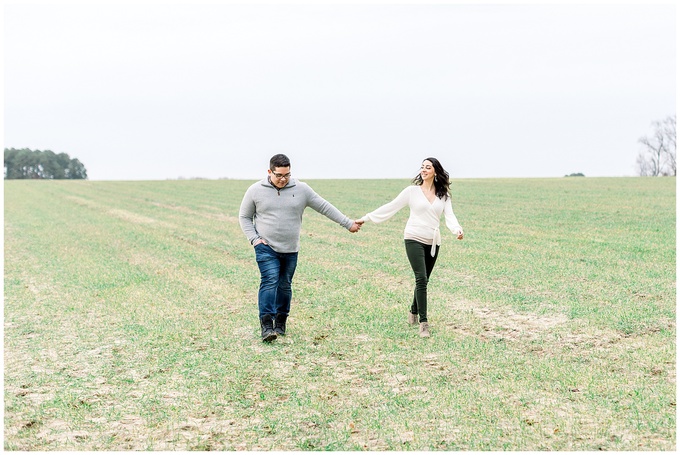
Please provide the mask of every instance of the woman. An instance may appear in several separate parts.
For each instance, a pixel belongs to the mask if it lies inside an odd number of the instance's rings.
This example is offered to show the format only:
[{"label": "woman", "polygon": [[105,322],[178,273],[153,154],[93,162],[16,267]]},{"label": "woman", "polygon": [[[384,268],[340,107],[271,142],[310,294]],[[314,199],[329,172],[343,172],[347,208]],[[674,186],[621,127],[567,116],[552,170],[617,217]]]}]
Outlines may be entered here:
[{"label": "woman", "polygon": [[393,200],[361,218],[358,222],[372,221],[378,224],[389,219],[405,206],[410,207],[410,216],[405,227],[404,234],[406,253],[414,273],[416,283],[413,300],[407,321],[413,325],[420,323],[420,337],[430,337],[427,315],[427,284],[438,256],[441,239],[439,228],[441,215],[444,211],[446,226],[459,240],[463,239],[463,231],[453,211],[451,201],[449,175],[436,158],[426,158],[422,163],[420,172],[412,181],[413,185],[406,188]]}]

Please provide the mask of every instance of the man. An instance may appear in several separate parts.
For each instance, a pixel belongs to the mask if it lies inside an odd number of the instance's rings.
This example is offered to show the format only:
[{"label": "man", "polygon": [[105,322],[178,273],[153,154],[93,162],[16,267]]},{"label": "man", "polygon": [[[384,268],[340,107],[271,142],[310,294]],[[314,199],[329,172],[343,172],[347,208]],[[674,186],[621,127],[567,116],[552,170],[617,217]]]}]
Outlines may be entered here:
[{"label": "man", "polygon": [[291,285],[297,262],[303,213],[306,207],[310,207],[354,233],[360,230],[362,222],[353,221],[312,190],[310,186],[291,177],[289,158],[282,154],[276,154],[271,159],[267,177],[249,187],[245,194],[240,207],[239,216],[240,226],[255,250],[256,259],[261,275],[261,280],[258,295],[258,302],[262,341],[269,342],[275,340],[278,335],[285,335],[287,318],[289,314],[292,295]]}]

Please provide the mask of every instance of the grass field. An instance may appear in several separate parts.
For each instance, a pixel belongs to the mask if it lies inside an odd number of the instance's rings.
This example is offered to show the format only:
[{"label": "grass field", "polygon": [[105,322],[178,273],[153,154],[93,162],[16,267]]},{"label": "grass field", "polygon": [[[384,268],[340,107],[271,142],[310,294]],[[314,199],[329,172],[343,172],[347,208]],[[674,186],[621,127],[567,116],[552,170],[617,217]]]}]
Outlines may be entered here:
[{"label": "grass field", "polygon": [[[154,182],[6,181],[4,224],[4,450],[599,450],[674,450],[676,446],[676,178],[562,178],[454,180],[454,210],[466,233],[462,242],[443,228],[443,245],[429,288],[431,339],[423,339],[405,322],[414,283],[401,240],[408,209],[381,225],[368,223],[355,235],[309,209],[305,215],[288,335],[270,344],[260,342],[256,300],[259,277],[253,252],[238,225],[238,206],[249,181],[160,181]],[[409,182],[405,180],[316,180],[307,183],[346,214],[356,218],[392,199]]]}]

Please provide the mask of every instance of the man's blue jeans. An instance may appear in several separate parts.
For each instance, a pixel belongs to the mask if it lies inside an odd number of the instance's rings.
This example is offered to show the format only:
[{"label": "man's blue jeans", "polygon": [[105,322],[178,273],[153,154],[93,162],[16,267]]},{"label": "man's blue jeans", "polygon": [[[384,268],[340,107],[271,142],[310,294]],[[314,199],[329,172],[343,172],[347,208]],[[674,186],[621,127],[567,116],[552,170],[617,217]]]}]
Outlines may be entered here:
[{"label": "man's blue jeans", "polygon": [[268,245],[261,243],[255,246],[256,259],[261,275],[261,281],[258,296],[259,316],[261,318],[268,315],[274,317],[278,314],[288,315],[292,298],[292,280],[297,264],[298,253],[277,253]]}]

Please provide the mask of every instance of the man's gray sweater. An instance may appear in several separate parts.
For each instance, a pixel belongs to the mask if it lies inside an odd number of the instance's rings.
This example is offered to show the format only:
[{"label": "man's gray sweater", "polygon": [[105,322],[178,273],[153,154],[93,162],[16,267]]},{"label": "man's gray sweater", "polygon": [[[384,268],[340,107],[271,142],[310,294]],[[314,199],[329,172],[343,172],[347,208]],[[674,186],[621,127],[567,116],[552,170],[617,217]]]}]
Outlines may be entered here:
[{"label": "man's gray sweater", "polygon": [[239,216],[240,226],[251,244],[261,237],[273,250],[279,253],[291,253],[299,251],[302,220],[303,213],[306,207],[310,207],[349,230],[353,224],[353,220],[343,214],[331,204],[316,193],[308,184],[292,179],[283,189],[278,189],[270,183],[269,179],[265,178],[249,187],[245,194],[240,207]]}]

